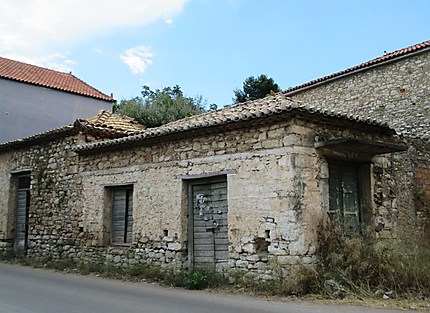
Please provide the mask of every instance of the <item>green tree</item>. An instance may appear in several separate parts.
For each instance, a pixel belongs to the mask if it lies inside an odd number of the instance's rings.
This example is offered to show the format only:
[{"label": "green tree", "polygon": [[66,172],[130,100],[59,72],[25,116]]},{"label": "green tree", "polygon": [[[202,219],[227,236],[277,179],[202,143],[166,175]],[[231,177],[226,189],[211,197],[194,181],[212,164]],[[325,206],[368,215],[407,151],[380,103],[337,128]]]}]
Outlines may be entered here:
[{"label": "green tree", "polygon": [[[197,96],[193,98],[184,96],[180,86],[176,85],[175,86],[152,90],[147,86],[142,86],[141,96],[133,98],[128,100],[124,99],[118,104],[114,106],[114,112],[121,115],[126,115],[134,118],[139,122],[147,127],[155,127],[180,119],[205,112],[206,100],[201,96]],[[217,105],[211,104],[210,109],[215,109]]]},{"label": "green tree", "polygon": [[253,76],[247,77],[243,84],[243,90],[237,89],[234,90],[234,95],[235,95],[233,99],[234,103],[240,103],[252,100],[260,99],[265,97],[273,92],[277,92],[282,91],[272,78],[267,77],[265,74],[262,74],[256,78]]}]

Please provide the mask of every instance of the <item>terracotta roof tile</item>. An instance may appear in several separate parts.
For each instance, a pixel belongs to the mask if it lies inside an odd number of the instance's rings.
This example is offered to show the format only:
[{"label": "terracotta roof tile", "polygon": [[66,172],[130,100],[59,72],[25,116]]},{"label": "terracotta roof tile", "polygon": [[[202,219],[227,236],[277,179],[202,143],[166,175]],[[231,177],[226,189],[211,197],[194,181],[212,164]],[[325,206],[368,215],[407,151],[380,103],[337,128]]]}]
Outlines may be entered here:
[{"label": "terracotta roof tile", "polygon": [[293,111],[307,113],[316,117],[326,117],[361,123],[367,125],[380,127],[390,131],[386,123],[378,121],[374,119],[361,117],[356,115],[346,114],[339,112],[304,104],[296,100],[293,100],[281,93],[252,101],[225,107],[219,110],[205,113],[176,121],[154,128],[150,128],[136,134],[122,138],[110,140],[106,140],[78,146],[75,151],[86,151],[134,142],[143,141],[150,138],[159,137],[175,133],[179,133],[193,130],[226,125],[238,122],[268,117],[272,115],[293,112]]},{"label": "terracotta roof tile", "polygon": [[123,117],[115,114],[110,111],[103,110],[93,118],[76,120],[74,124],[65,126],[27,137],[3,143],[0,143],[0,151],[10,150],[16,147],[35,144],[39,142],[53,139],[68,135],[76,134],[80,131],[94,135],[100,138],[119,138],[142,132],[146,127],[140,124],[135,120],[127,116]]},{"label": "terracotta roof tile", "polygon": [[29,84],[40,86],[71,93],[98,99],[112,102],[116,101],[113,98],[101,92],[78,78],[70,73],[65,73],[21,62],[0,57],[0,78],[12,80]]},{"label": "terracotta roof tile", "polygon": [[90,132],[96,132],[105,137],[122,137],[130,135],[135,133],[144,131],[146,128],[145,126],[139,123],[134,119],[130,117],[117,115],[110,111],[103,110],[98,113],[95,117],[87,119],[77,120],[75,123],[76,126],[80,126],[81,128]]},{"label": "terracotta roof tile", "polygon": [[406,56],[413,53],[428,49],[430,48],[430,40],[417,44],[389,53],[384,54],[384,55],[379,57],[350,68],[313,80],[297,86],[292,87],[281,92],[281,93],[290,94],[300,90],[304,88],[319,84],[344,75],[351,74],[356,71],[360,70],[364,70],[373,66],[397,59],[397,58]]}]

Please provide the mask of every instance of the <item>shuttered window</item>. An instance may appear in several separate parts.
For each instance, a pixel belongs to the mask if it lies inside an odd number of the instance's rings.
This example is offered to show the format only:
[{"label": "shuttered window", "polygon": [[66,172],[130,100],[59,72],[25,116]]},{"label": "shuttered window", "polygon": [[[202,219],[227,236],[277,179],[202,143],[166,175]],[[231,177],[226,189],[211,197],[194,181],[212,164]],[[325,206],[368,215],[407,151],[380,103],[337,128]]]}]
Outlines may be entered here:
[{"label": "shuttered window", "polygon": [[331,163],[329,166],[329,214],[332,220],[342,227],[347,234],[360,234],[363,218],[363,213],[361,207],[360,167],[356,165],[348,163]]},{"label": "shuttered window", "polygon": [[126,187],[124,188],[112,188],[111,226],[111,244],[131,244],[132,240],[133,228],[133,191],[132,187]]}]

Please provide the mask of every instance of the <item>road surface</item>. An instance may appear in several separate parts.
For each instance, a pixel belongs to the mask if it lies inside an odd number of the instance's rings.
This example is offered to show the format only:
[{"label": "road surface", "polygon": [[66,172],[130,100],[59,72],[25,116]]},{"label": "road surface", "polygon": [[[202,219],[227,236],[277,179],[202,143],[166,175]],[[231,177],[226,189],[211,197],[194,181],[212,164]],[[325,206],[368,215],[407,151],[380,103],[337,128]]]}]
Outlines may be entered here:
[{"label": "road surface", "polygon": [[48,270],[5,264],[0,264],[0,313],[128,313],[213,313],[217,312],[230,313],[255,313],[259,312],[278,313],[366,313],[374,312],[381,313],[400,313],[395,310],[384,310],[361,307],[334,305],[325,305],[301,302],[289,302],[267,301],[244,296],[212,294],[200,291],[192,291],[170,288],[166,288],[145,283],[124,282],[104,279],[93,276],[84,276],[55,272]]}]

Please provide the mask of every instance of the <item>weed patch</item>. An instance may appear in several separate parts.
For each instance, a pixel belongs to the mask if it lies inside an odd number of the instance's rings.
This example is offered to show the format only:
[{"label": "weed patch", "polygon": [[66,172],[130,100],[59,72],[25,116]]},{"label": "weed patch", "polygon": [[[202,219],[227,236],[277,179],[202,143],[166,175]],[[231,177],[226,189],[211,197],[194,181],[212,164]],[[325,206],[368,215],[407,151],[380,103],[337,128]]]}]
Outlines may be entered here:
[{"label": "weed patch", "polygon": [[228,279],[222,275],[218,273],[204,269],[196,269],[189,273],[185,274],[182,278],[183,287],[187,288],[185,289],[197,290],[209,288],[216,288],[228,284]]},{"label": "weed patch", "polygon": [[318,251],[319,261],[315,268],[306,268],[302,274],[305,279],[304,285],[308,292],[317,293],[332,297],[342,297],[348,294],[354,294],[360,296],[368,296],[383,295],[391,297],[409,296],[413,294],[425,297],[430,297],[430,250],[420,242],[394,243],[390,244],[379,242],[370,236],[364,237],[351,237],[346,235],[338,228],[328,222],[320,223],[318,231],[319,245]]}]

